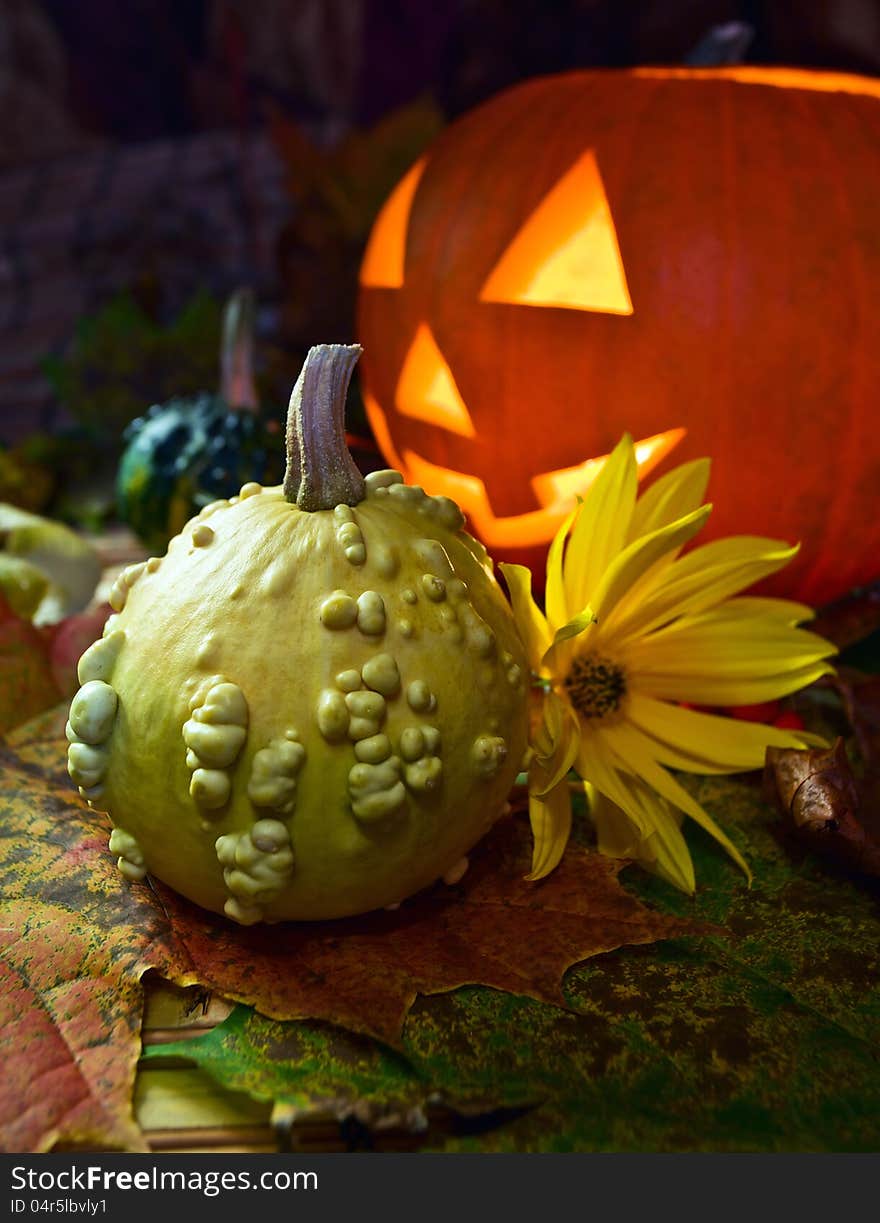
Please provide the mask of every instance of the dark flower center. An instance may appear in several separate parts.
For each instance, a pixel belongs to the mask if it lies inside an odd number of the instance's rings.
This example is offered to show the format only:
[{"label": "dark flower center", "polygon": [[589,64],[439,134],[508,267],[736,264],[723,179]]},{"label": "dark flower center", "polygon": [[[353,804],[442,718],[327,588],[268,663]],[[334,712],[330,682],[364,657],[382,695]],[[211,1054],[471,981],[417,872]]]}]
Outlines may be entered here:
[{"label": "dark flower center", "polygon": [[622,667],[605,658],[593,654],[575,658],[564,681],[564,685],[572,705],[584,718],[601,718],[618,710],[627,691],[626,676]]}]

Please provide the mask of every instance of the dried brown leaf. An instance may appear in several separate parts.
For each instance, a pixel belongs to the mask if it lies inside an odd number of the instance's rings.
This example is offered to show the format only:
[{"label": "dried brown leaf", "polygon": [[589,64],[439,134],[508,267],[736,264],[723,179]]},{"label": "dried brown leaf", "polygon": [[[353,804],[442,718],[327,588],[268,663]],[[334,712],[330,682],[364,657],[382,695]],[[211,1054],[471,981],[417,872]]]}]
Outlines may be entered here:
[{"label": "dried brown leaf", "polygon": [[501,822],[474,853],[471,868],[456,889],[437,885],[392,912],[377,912],[336,922],[289,924],[240,930],[196,908],[159,884],[155,885],[177,938],[197,965],[202,982],[275,1018],[319,1017],[398,1045],[405,1016],[417,995],[443,992],[467,984],[485,985],[565,1006],[561,983],[566,968],[591,956],[629,944],[640,944],[697,931],[693,924],[648,910],[617,882],[620,864],[573,845],[556,873],[536,885],[523,881],[530,862],[530,838],[526,822],[513,819]]},{"label": "dried brown leaf", "polygon": [[867,774],[880,776],[880,674],[869,674],[842,667],[837,674],[826,680],[839,692]]},{"label": "dried brown leaf", "polygon": [[852,592],[821,609],[810,626],[811,630],[831,641],[841,650],[863,640],[880,628],[880,581],[865,588]]},{"label": "dried brown leaf", "polygon": [[880,875],[880,820],[877,809],[868,801],[862,781],[854,775],[842,739],[838,739],[832,748],[804,750],[768,748],[765,770],[765,784],[769,797],[776,802],[789,828],[810,850],[835,860],[848,868],[870,875]]}]

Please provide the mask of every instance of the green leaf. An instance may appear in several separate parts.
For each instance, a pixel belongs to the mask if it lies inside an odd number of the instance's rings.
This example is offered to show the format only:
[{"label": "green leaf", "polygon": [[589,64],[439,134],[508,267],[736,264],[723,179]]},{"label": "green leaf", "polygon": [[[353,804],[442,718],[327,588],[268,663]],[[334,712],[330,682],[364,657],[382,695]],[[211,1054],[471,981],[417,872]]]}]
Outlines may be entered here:
[{"label": "green leaf", "polygon": [[318,1112],[342,1118],[357,1108],[361,1116],[366,1104],[372,1123],[388,1117],[410,1114],[425,1105],[429,1088],[404,1056],[378,1042],[323,1022],[281,1022],[270,1020],[246,1007],[238,1005],[224,1022],[203,1036],[145,1049],[144,1061],[151,1062],[177,1056],[190,1058],[226,1088],[246,1092],[255,1099],[273,1101],[289,1119]]},{"label": "green leaf", "polygon": [[458,1109],[534,1106],[517,1119],[483,1134],[431,1139],[435,1150],[462,1151],[869,1151],[880,1146],[880,930],[876,886],[835,871],[783,840],[777,818],[752,778],[684,779],[697,798],[727,830],[756,873],[752,888],[707,836],[694,827],[688,835],[700,885],[694,899],[633,868],[622,876],[629,889],[662,910],[724,927],[724,934],[625,948],[594,957],[570,970],[564,982],[569,1011],[502,991],[473,987],[416,1000],[404,1027],[404,1059],[371,1040],[350,1037],[329,1025],[273,1022],[239,1008],[229,1032],[176,1045],[227,1085],[297,1104],[331,1099],[381,1108],[438,1093]]},{"label": "green leaf", "polygon": [[[876,887],[837,872],[782,840],[775,815],[763,801],[755,779],[686,779],[695,796],[729,831],[755,871],[751,890],[703,833],[694,828],[689,837],[701,886],[692,901],[658,879],[633,871],[622,877],[641,898],[669,911],[721,924],[728,935],[616,951],[572,969],[566,980],[566,995],[577,1015],[561,1017],[525,999],[489,1000],[479,990],[431,1001],[430,1019],[420,1002],[406,1027],[407,1050],[423,1073],[438,1072],[446,1049],[454,1048],[456,1072],[473,1083],[475,1077],[544,1089],[544,1104],[511,1125],[480,1138],[447,1142],[448,1150],[865,1151],[880,1145],[880,931]],[[483,1033],[505,1034],[504,1053]]]}]

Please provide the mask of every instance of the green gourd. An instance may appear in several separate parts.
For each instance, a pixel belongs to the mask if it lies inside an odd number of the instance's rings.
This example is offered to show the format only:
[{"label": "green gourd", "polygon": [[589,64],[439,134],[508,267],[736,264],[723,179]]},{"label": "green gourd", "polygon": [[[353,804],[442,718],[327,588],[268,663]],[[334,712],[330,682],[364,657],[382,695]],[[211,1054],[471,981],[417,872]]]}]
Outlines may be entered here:
[{"label": "green gourd", "polygon": [[466,865],[466,854],[501,813],[527,747],[527,667],[522,644],[483,547],[463,531],[463,516],[454,502],[408,485],[392,470],[361,476],[345,447],[344,402],[359,346],[321,346],[310,351],[292,395],[287,428],[288,461],[283,487],[264,488],[253,482],[202,510],[169,545],[167,555],[126,569],[110,596],[115,613],[79,663],[80,690],[72,702],[68,730],[70,775],[92,807],[107,811],[115,827],[109,843],[126,878],[152,874],[199,904],[241,922],[334,918],[395,904],[441,877],[454,882]]},{"label": "green gourd", "polygon": [[152,551],[162,551],[191,515],[216,499],[230,496],[249,479],[268,484],[282,479],[284,460],[280,433],[260,416],[252,369],[253,354],[254,301],[250,290],[240,290],[230,299],[224,313],[221,353],[221,383],[219,393],[204,393],[191,398],[178,398],[150,407],[146,414],[130,423],[124,434],[125,447],[117,472],[116,495],[118,514]]}]

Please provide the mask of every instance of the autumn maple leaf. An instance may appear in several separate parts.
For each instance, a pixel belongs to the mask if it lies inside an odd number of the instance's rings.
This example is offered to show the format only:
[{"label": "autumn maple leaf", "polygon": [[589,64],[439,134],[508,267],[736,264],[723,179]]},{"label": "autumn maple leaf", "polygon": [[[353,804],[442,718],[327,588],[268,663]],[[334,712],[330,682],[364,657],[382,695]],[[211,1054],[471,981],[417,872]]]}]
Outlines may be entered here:
[{"label": "autumn maple leaf", "polygon": [[63,711],[55,711],[13,734],[0,749],[0,978],[0,1056],[5,1071],[0,1093],[0,1139],[7,1150],[46,1150],[57,1144],[143,1149],[131,1106],[143,1000],[141,978],[151,969],[179,985],[200,984],[279,1019],[317,1018],[399,1045],[403,1021],[416,995],[448,991],[466,983],[488,985],[564,1007],[561,977],[569,966],[592,955],[629,945],[703,930],[695,924],[651,911],[616,882],[620,864],[572,845],[556,874],[536,886],[523,880],[530,853],[528,828],[522,819],[503,820],[474,856],[471,869],[457,888],[434,887],[398,910],[325,923],[292,923],[244,929],[190,904],[159,884],[124,882],[107,848],[107,820],[83,805],[64,775]]}]

